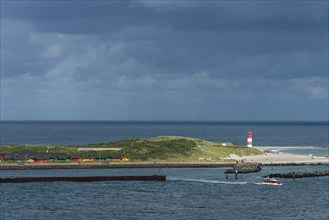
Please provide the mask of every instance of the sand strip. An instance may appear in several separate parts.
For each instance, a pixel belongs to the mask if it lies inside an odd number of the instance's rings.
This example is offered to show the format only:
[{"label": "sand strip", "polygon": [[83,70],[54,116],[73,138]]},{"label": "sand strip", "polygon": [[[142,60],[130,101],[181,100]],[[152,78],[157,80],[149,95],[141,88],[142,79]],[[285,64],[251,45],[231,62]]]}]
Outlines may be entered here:
[{"label": "sand strip", "polygon": [[[274,164],[289,163],[293,164],[294,163],[329,163],[329,157],[324,157],[309,155],[302,155],[283,153],[280,152],[276,153],[269,153],[267,152],[262,155],[246,156],[240,157],[236,155],[229,155],[231,156],[226,159],[233,159],[239,161],[251,162],[255,162],[265,164]],[[258,149],[262,150],[266,150],[259,147]],[[272,149],[274,148],[269,148]]]}]

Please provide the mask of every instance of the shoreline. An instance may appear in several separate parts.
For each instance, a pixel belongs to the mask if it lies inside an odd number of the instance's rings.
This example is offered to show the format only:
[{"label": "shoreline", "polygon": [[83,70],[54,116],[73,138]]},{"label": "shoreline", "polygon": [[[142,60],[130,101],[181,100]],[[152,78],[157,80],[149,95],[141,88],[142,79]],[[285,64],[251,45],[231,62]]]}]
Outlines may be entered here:
[{"label": "shoreline", "polygon": [[226,167],[233,167],[236,162],[159,162],[153,163],[155,162],[121,162],[101,163],[94,163],[61,163],[27,164],[0,164],[0,170],[16,170],[23,169],[21,170],[32,169],[103,169],[124,168],[203,168]]},{"label": "shoreline", "polygon": [[329,157],[320,156],[308,155],[301,155],[297,154],[285,153],[280,152],[276,153],[268,152],[264,152],[264,155],[244,156],[240,157],[232,154],[228,157],[224,159],[232,159],[238,161],[250,162],[254,162],[259,163],[263,165],[275,164],[304,163],[312,163],[310,164],[318,163],[329,164]]},{"label": "shoreline", "polygon": [[[0,164],[0,170],[29,170],[52,169],[107,169],[130,168],[208,168],[233,167],[237,162],[160,162],[155,164],[151,162],[127,162],[123,163],[119,162],[117,163],[103,164],[97,163],[75,164],[64,164],[66,163],[58,164],[11,164]],[[295,161],[281,162],[283,161],[269,162],[270,163],[265,162],[259,163],[263,166],[309,166],[324,165],[329,166],[329,161],[316,161],[309,162]],[[256,163],[256,161],[250,161],[248,160],[244,162],[252,162]]]},{"label": "shoreline", "polygon": [[[16,163],[0,163],[0,170],[12,170],[47,169],[101,169],[124,168],[205,168],[228,167],[233,167],[236,163],[243,162],[257,163],[263,166],[290,166],[313,165],[329,165],[329,157],[309,155],[303,155],[278,152],[268,152],[269,149],[282,149],[295,148],[297,147],[281,146],[272,146],[262,147],[258,146],[253,148],[255,148],[264,152],[264,155],[243,156],[239,156],[232,154],[228,157],[224,158],[224,161],[189,161],[185,162],[161,161],[129,162],[93,162],[71,163],[25,163],[20,164]],[[306,147],[310,149],[314,147]]]},{"label": "shoreline", "polygon": [[254,146],[252,147],[260,150],[264,150],[279,149],[319,149],[317,148],[322,149],[329,149],[329,146],[271,146],[266,145],[262,146]]}]

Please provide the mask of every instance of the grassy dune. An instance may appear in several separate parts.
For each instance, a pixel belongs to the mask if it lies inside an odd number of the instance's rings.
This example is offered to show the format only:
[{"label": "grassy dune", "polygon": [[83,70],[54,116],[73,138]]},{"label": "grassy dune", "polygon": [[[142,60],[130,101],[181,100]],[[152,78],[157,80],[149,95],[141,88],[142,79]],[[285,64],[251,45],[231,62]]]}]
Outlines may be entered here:
[{"label": "grassy dune", "polygon": [[[255,155],[262,154],[262,152],[253,148],[241,147],[234,145],[231,143],[217,143],[194,138],[175,136],[160,136],[158,137],[146,138],[128,139],[117,141],[92,144],[77,146],[53,145],[42,146],[38,145],[32,146],[33,145],[25,146],[0,146],[0,152],[6,153],[23,152],[21,151],[38,152],[61,153],[85,155],[99,154],[106,155],[112,155],[120,154],[129,156],[131,161],[171,161],[176,162],[180,161],[184,162],[193,161],[222,161],[231,154],[235,154],[241,156]],[[103,148],[121,148],[121,151],[95,151],[79,152],[77,151],[78,147]]]},{"label": "grassy dune", "polygon": [[143,139],[136,139],[132,142],[130,146],[123,148],[127,155],[136,160],[146,161],[150,161],[154,160],[159,161],[200,161],[204,160],[213,161],[223,161],[223,159],[231,154],[242,155],[246,155],[245,156],[254,154],[255,155],[262,154],[262,152],[256,149],[251,149],[249,148],[236,146],[231,143],[219,143],[202,140],[194,138],[181,137],[175,136],[162,136],[158,137]]}]

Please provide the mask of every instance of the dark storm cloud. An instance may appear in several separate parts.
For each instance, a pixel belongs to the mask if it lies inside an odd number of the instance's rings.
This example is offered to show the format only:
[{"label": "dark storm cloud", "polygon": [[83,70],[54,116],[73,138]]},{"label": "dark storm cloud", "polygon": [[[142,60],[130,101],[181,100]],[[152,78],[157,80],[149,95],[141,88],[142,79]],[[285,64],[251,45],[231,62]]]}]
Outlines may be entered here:
[{"label": "dark storm cloud", "polygon": [[140,8],[137,10],[129,7],[129,1],[70,1],[66,2],[60,1],[31,1],[27,2],[4,3],[3,17],[6,18],[26,20],[31,21],[36,31],[47,32],[69,33],[72,34],[98,34],[116,31],[128,25],[144,25],[153,24],[160,25],[163,19],[157,17],[154,11],[144,8]]},{"label": "dark storm cloud", "polygon": [[[154,10],[154,8],[146,7],[136,4],[131,3],[135,1],[70,1],[66,2],[60,1],[20,1],[18,2],[4,2],[3,17],[6,18],[29,20],[33,22],[36,29],[40,31],[44,31],[70,33],[95,33],[112,31],[117,28],[121,28],[128,25],[162,25],[182,31],[207,31],[258,30],[264,31],[289,30],[309,30],[320,29],[327,26],[328,22],[326,18],[326,2],[320,2],[315,6],[308,2],[302,1],[297,3],[291,2],[252,2],[250,5],[249,2],[220,2],[206,1],[202,4],[197,4],[198,7],[184,8],[176,10]],[[163,8],[163,5],[159,4],[158,8]]]},{"label": "dark storm cloud", "polygon": [[210,2],[199,8],[194,8],[175,14],[175,28],[188,31],[232,31],[236,30],[249,31],[267,31],[265,32],[286,31],[320,30],[327,27],[328,22],[326,18],[327,16],[326,5],[324,2],[315,6],[306,2],[301,1],[296,4],[290,1],[284,2],[280,2],[272,1],[268,2],[260,1],[255,2],[239,2],[239,5],[235,2],[227,2],[220,4],[217,2]]},{"label": "dark storm cloud", "polygon": [[[28,22],[37,34],[42,32],[80,35],[85,34],[94,35],[100,45],[107,41],[116,41],[125,42],[125,48],[121,51],[126,54],[126,59],[133,57],[137,62],[142,63],[148,62],[150,66],[161,69],[164,73],[183,73],[187,74],[201,71],[206,69],[222,77],[242,77],[246,74],[265,75],[269,77],[294,77],[299,74],[303,76],[324,76],[327,42],[327,28],[328,22],[326,15],[325,4],[321,2],[315,5],[308,2],[255,2],[211,2],[200,3],[186,7],[181,3],[172,3],[167,5],[162,2],[138,1],[110,2],[98,1],[94,2],[84,1],[32,1],[20,2],[3,2],[2,18]],[[53,59],[43,60],[42,64],[37,64],[38,57],[28,55],[42,53],[40,45],[27,42],[26,47],[17,49],[24,59],[20,61],[25,70],[38,69],[29,72],[39,72],[54,61]],[[274,54],[274,59],[268,63],[267,67],[247,69],[242,70],[233,66],[237,64],[230,65],[235,59],[239,59],[242,66],[247,66],[249,62],[266,59],[268,54]],[[289,71],[299,64],[298,54],[305,54],[305,50],[316,65],[303,66],[297,71]],[[19,73],[19,69],[9,51],[4,61],[5,69],[12,70],[12,74]],[[277,64],[281,55],[291,58],[292,62],[281,63],[281,69]],[[5,41],[14,45],[21,45],[17,42],[10,39]],[[103,58],[107,59],[109,54],[103,52]],[[241,63],[241,56],[245,59],[246,65]],[[12,33],[9,38],[22,33]],[[25,41],[30,37],[25,33]],[[4,33],[5,40],[8,33]],[[248,61],[245,56],[250,56]]]},{"label": "dark storm cloud", "polygon": [[[328,97],[328,30],[328,3],[324,1],[149,1],[80,1],[1,1],[1,96],[9,118],[18,117],[8,111],[20,105],[29,106],[31,118],[34,112],[38,112],[35,106],[48,106],[43,112],[50,118],[65,105],[68,112],[77,112],[76,117],[95,115],[94,119],[151,119],[182,119],[196,119],[238,120],[251,113],[256,120],[258,115],[246,107],[251,104],[258,107],[268,119],[295,117],[301,119],[308,116],[310,102],[314,108],[314,118],[324,118],[328,107],[325,101]],[[286,106],[286,110],[280,110],[280,114],[276,115],[276,106]],[[299,113],[291,116],[290,109]],[[223,118],[219,118],[216,112],[221,112]],[[233,115],[231,109],[237,109]]]}]

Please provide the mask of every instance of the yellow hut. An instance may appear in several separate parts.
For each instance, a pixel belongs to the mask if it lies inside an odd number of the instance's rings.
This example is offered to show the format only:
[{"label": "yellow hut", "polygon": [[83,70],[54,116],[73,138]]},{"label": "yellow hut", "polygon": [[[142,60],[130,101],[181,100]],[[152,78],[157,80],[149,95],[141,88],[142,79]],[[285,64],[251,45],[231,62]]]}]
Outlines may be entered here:
[{"label": "yellow hut", "polygon": [[88,157],[82,157],[78,160],[81,162],[92,162],[96,161],[96,158],[93,156],[88,156],[90,157],[86,156]]},{"label": "yellow hut", "polygon": [[129,157],[128,156],[120,155],[115,155],[117,156],[113,156],[112,161],[115,162],[125,162],[129,161]]},{"label": "yellow hut", "polygon": [[29,158],[28,160],[27,158],[27,163],[32,163],[36,162],[34,158]]}]

